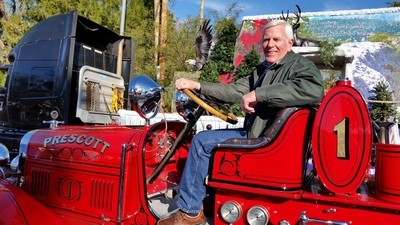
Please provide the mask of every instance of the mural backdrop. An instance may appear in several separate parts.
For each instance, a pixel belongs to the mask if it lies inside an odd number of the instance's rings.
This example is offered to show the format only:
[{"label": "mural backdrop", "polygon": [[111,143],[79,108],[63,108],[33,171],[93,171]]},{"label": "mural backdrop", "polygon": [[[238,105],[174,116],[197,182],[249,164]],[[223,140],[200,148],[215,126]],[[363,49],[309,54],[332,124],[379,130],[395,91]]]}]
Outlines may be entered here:
[{"label": "mural backdrop", "polygon": [[[347,42],[359,42],[368,41],[371,35],[383,32],[387,32],[398,36],[400,33],[400,7],[395,8],[386,8],[362,10],[355,10],[320,12],[302,13],[301,18],[308,18],[308,23],[301,23],[301,26],[306,26],[307,29],[317,35],[319,39],[331,40]],[[234,61],[236,67],[239,65],[243,58],[254,46],[263,58],[260,40],[262,37],[262,29],[270,20],[277,19],[283,14],[274,14],[272,15],[264,15],[243,17],[240,33],[236,42],[235,56]],[[295,17],[293,11],[289,12],[289,17]],[[294,5],[292,9],[297,9]]]}]

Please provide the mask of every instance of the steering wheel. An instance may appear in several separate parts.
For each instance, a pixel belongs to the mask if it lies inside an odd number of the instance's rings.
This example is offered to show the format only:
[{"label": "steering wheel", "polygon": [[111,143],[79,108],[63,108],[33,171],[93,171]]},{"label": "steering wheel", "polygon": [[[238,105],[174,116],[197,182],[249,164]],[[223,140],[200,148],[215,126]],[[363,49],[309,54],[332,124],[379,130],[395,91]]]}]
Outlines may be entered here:
[{"label": "steering wheel", "polygon": [[[209,112],[215,116],[227,122],[233,124],[237,124],[238,120],[234,114],[222,104],[217,102],[205,99],[205,97],[192,91],[188,89],[183,89],[183,92],[197,104],[202,108],[196,107],[200,110],[196,110],[194,117],[187,122],[184,129],[180,132],[169,152],[164,156],[159,164],[148,178],[147,177],[146,183],[149,184],[153,183],[163,169],[176,151],[178,147],[185,139],[187,135],[191,130],[205,110]],[[214,108],[210,105],[212,105],[219,109],[225,112],[223,113],[219,112]]]},{"label": "steering wheel", "polygon": [[[229,123],[233,124],[237,124],[238,120],[236,116],[228,109],[222,104],[221,103],[205,99],[205,97],[201,98],[200,95],[188,89],[183,89],[183,92],[188,96],[197,104],[213,115]],[[216,108],[221,110],[225,113],[222,113],[215,109]],[[214,107],[210,106],[213,105]]]}]

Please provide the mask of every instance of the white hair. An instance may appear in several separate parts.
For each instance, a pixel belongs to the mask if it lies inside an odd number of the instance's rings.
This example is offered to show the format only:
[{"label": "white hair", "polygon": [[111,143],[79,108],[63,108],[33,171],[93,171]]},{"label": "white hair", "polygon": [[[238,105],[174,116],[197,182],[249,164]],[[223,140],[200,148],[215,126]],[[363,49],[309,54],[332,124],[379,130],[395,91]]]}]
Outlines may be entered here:
[{"label": "white hair", "polygon": [[274,26],[281,25],[285,25],[285,29],[286,37],[288,41],[292,40],[294,38],[293,35],[293,29],[290,23],[284,20],[271,20],[264,26],[263,31],[263,36],[264,34],[266,29],[267,29]]}]

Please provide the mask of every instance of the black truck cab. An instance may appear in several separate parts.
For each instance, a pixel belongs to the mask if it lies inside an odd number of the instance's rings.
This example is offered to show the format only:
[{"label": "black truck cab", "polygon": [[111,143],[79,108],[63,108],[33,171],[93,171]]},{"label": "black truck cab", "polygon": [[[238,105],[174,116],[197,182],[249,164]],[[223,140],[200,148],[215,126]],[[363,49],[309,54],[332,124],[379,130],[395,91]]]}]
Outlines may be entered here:
[{"label": "black truck cab", "polygon": [[58,120],[70,125],[89,124],[109,124],[113,118],[118,116],[117,110],[127,106],[119,101],[118,108],[112,107],[116,96],[124,102],[127,97],[126,89],[133,75],[134,63],[134,52],[135,42],[128,37],[121,36],[110,30],[88,19],[78,15],[76,11],[54,16],[40,22],[30,29],[18,43],[8,56],[9,65],[3,65],[2,70],[8,71],[5,86],[0,88],[0,142],[7,146],[12,159],[18,152],[19,141],[23,134],[32,129],[50,126],[42,121]]}]

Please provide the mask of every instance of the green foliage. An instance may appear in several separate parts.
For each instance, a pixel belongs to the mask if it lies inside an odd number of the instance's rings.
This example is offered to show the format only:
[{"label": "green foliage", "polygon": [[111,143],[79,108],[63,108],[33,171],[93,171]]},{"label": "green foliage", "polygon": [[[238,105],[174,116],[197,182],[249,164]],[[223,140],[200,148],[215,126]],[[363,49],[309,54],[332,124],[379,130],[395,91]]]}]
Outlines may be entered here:
[{"label": "green foliage", "polygon": [[6,79],[7,74],[5,72],[1,71],[0,72],[0,87],[4,87]]},{"label": "green foliage", "polygon": [[324,77],[323,84],[324,82],[324,90],[325,94],[332,88],[336,85],[337,79],[338,81],[340,77],[341,78],[342,73],[341,71],[331,70],[322,70],[321,72]]},{"label": "green foliage", "polygon": [[325,65],[328,66],[333,67],[333,63],[335,62],[336,58],[335,51],[335,47],[339,46],[342,43],[338,42],[334,42],[325,40],[321,40],[319,43],[320,51],[320,56],[322,59]]},{"label": "green foliage", "polygon": [[8,20],[0,21],[0,36],[5,48],[2,52],[1,50],[0,59],[0,63],[2,64],[6,64],[8,63],[7,58],[8,55],[11,51],[13,47],[15,47],[18,42],[21,38],[32,26],[32,24],[27,22],[23,20],[23,16],[20,14],[10,14],[12,15],[8,15],[7,19]]},{"label": "green foliage", "polygon": [[[217,33],[218,41],[216,44],[212,54],[210,58],[210,60],[216,61],[233,62],[234,49],[237,36],[239,31],[237,27],[232,23],[229,23],[224,27],[220,33]],[[230,70],[226,71],[221,71],[224,72],[229,72]]]},{"label": "green foliage", "polygon": [[390,2],[385,2],[385,4],[389,7],[400,7],[400,2],[398,1],[388,1]]},{"label": "green foliage", "polygon": [[236,104],[225,104],[225,108],[226,106],[235,116],[240,117],[244,117],[245,115],[244,111],[241,108],[239,103],[234,103]]},{"label": "green foliage", "polygon": [[394,116],[396,115],[396,111],[393,103],[387,103],[392,101],[392,97],[393,91],[388,91],[388,87],[389,87],[387,83],[380,81],[374,88],[375,96],[372,100],[383,101],[383,102],[376,103],[372,103],[372,109],[371,113],[372,115],[372,119],[375,121],[386,121],[386,119],[390,116]]},{"label": "green foliage", "polygon": [[213,20],[215,25],[214,25],[213,29],[215,30],[217,34],[220,34],[225,27],[235,23],[239,17],[240,13],[243,11],[243,7],[236,2],[235,3],[229,4],[228,4],[225,9],[221,14],[219,11],[215,10],[209,10],[208,13]]},{"label": "green foliage", "polygon": [[310,22],[309,18],[307,17],[302,17],[299,23],[301,24],[299,28],[297,30],[298,35],[303,38],[313,39],[315,40],[319,40],[322,38],[319,38],[317,34],[309,29],[307,29],[309,28],[305,25]]},{"label": "green foliage", "polygon": [[167,60],[168,67],[170,67],[172,73],[175,71],[187,71],[194,68],[185,62],[189,59],[195,59],[195,48],[194,44],[196,39],[199,26],[199,18],[186,17],[188,18],[184,21],[181,21],[176,24],[171,23],[171,27],[169,27],[169,34],[167,41],[167,47],[165,48],[165,52]]},{"label": "green foliage", "polygon": [[[255,68],[255,66],[262,62],[259,54],[258,54],[253,45],[252,50],[245,56],[240,64],[236,70],[232,81],[236,81],[251,74],[251,73]],[[241,108],[239,103],[234,103],[236,104],[226,104],[225,106],[232,112],[237,116],[245,116],[245,114]]]},{"label": "green foliage", "polygon": [[233,81],[236,81],[240,79],[241,78],[248,76],[254,70],[255,66],[261,63],[261,59],[260,56],[255,49],[255,47],[253,46],[251,51],[246,55],[245,56],[240,64],[236,70],[233,79]]},{"label": "green foliage", "polygon": [[219,68],[218,62],[213,61],[209,61],[203,68],[203,69],[199,78],[199,81],[205,81],[209,82],[218,83],[220,80],[220,76],[219,78],[220,73],[218,71],[218,66]]},{"label": "green foliage", "polygon": [[398,52],[399,52],[397,45],[400,41],[400,38],[397,36],[390,33],[384,32],[380,32],[376,34],[371,36],[369,41],[372,42],[381,42],[385,43],[389,45],[393,48]]},{"label": "green foliage", "polygon": [[[325,65],[328,66],[333,67],[333,63],[335,62],[336,58],[335,51],[335,47],[336,47],[343,43],[337,41],[333,41],[323,40],[316,35],[315,32],[310,31],[305,24],[310,22],[309,18],[307,17],[302,17],[299,22],[300,26],[297,30],[298,37],[305,38],[319,41],[320,55]],[[298,19],[296,18],[291,18],[290,17],[289,22],[293,24],[293,21]]]},{"label": "green foliage", "polygon": [[7,21],[0,21],[1,24],[0,29],[1,40],[3,40],[5,46],[5,50],[0,56],[1,63],[7,63],[6,58],[7,55],[27,31],[35,24],[49,17],[74,10],[78,11],[79,14],[104,26],[118,33],[119,33],[120,19],[120,0],[87,0],[85,1],[71,0],[16,0],[8,3],[6,14]]},{"label": "green foliage", "polygon": [[221,33],[217,34],[218,40],[215,45],[211,55],[209,59],[209,63],[205,65],[205,66],[199,79],[201,81],[215,82],[219,82],[219,75],[226,73],[232,73],[234,68],[233,60],[236,40],[238,33],[238,29],[232,22],[222,29]]},{"label": "green foliage", "polygon": [[[194,43],[197,36],[199,25],[199,18],[186,17],[186,20],[173,23],[173,19],[168,25],[168,35],[166,47],[158,49],[165,54],[165,79],[162,85],[168,87],[167,91],[163,100],[165,108],[165,111],[173,111],[172,107],[173,107],[172,103],[175,96],[175,89],[173,84],[174,78],[177,78],[177,71],[191,71],[193,67],[185,62],[189,59],[195,59],[195,50]],[[218,78],[218,75],[215,77]]]}]

